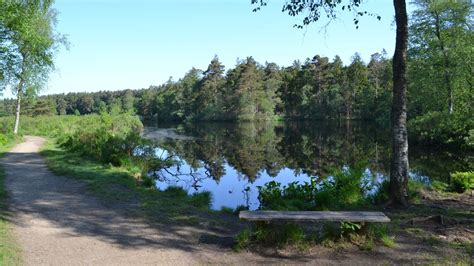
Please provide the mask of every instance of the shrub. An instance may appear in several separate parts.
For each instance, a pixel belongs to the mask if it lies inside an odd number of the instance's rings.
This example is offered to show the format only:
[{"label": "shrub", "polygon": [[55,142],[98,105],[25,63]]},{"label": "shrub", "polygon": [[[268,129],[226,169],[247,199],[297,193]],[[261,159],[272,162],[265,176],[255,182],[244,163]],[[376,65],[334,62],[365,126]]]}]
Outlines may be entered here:
[{"label": "shrub", "polygon": [[11,134],[4,134],[0,132],[0,146],[3,146],[9,143],[14,140],[14,136]]},{"label": "shrub", "polygon": [[373,185],[367,182],[362,170],[344,169],[338,171],[323,180],[313,177],[310,182],[305,182],[301,184],[297,182],[289,183],[286,187],[277,182],[273,181],[258,187],[259,192],[260,208],[270,210],[330,210],[353,208],[368,203],[367,193],[371,190]]},{"label": "shrub", "polygon": [[138,117],[127,114],[113,115],[103,113],[100,115],[94,115],[84,116],[74,124],[77,128],[60,139],[62,147],[80,154],[100,161],[104,163],[110,163],[115,166],[120,166],[126,164],[131,158],[135,149],[142,144],[142,140],[140,133],[143,127]]},{"label": "shrub", "polygon": [[431,182],[431,186],[434,190],[439,191],[447,191],[449,189],[449,185],[447,183],[440,181],[436,180],[434,180]]},{"label": "shrub", "polygon": [[451,175],[451,184],[454,190],[461,193],[465,191],[470,189],[474,189],[474,172],[457,172],[452,174]]},{"label": "shrub", "polygon": [[474,123],[470,116],[467,116],[459,114],[451,114],[443,112],[429,112],[410,121],[409,127],[413,138],[420,142],[430,144],[454,145],[456,146],[473,147],[472,143],[473,137]]},{"label": "shrub", "polygon": [[212,200],[212,195],[210,192],[206,191],[203,192],[195,193],[191,195],[190,200],[191,205],[192,205],[198,208],[207,210],[208,208],[209,210]]},{"label": "shrub", "polygon": [[235,251],[239,251],[243,249],[248,247],[250,245],[253,232],[249,229],[246,229],[242,231],[236,236],[235,241],[234,249]]}]

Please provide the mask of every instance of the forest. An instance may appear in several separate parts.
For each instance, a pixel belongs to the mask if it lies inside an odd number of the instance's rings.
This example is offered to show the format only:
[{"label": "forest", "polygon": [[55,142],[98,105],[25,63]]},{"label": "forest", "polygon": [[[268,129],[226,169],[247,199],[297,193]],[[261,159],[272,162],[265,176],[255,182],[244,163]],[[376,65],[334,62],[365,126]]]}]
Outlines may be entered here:
[{"label": "forest", "polygon": [[[174,122],[193,121],[246,121],[269,120],[367,120],[386,125],[390,120],[392,64],[385,51],[372,55],[367,65],[356,52],[350,63],[346,67],[337,55],[333,60],[317,55],[302,62],[296,61],[291,66],[283,67],[273,63],[260,64],[251,57],[239,61],[235,67],[225,72],[225,68],[216,56],[205,71],[193,68],[177,81],[171,79],[163,85],[138,90],[104,91],[89,93],[73,93],[50,95],[38,97],[26,97],[23,103],[22,114],[31,116],[44,115],[83,115],[107,111],[136,113],[145,120]],[[449,71],[457,74],[452,76],[452,98],[456,99],[452,113],[449,113],[448,94],[443,77],[437,73],[444,69],[423,68],[424,61],[434,59],[421,57],[415,47],[411,49],[410,66],[411,71],[410,87],[409,118],[420,132],[430,130],[429,125],[442,120],[446,123],[437,127],[448,135],[425,134],[425,141],[444,143],[449,141],[464,145],[473,132],[468,130],[473,127],[471,117],[473,96],[472,77],[469,71],[472,67],[471,62],[463,60],[462,55],[452,54],[452,60],[458,60]],[[1,116],[14,115],[16,100],[6,99],[0,103]]]},{"label": "forest", "polygon": [[[296,60],[289,66],[280,66],[271,62],[260,63],[250,56],[244,59],[238,59],[234,67],[227,70],[216,55],[205,70],[193,68],[177,81],[171,78],[165,84],[137,90],[109,91],[59,94],[36,97],[27,93],[23,103],[22,114],[33,116],[40,115],[83,115],[108,110],[136,113],[145,120],[182,122],[199,121],[249,121],[272,120],[367,120],[386,125],[390,123],[392,92],[392,59],[384,50],[371,55],[369,62],[364,62],[358,52],[353,55],[349,64],[345,65],[338,55],[331,59],[321,55],[310,57],[303,62]],[[472,45],[474,41],[472,11],[469,4],[441,5],[433,11],[420,1],[419,8],[412,13],[409,28],[410,32],[408,56],[408,117],[411,131],[418,140],[428,143],[446,144],[466,146],[474,141],[472,106],[474,101],[473,82]],[[0,104],[0,116],[14,115],[16,102],[12,99],[4,99]]]}]

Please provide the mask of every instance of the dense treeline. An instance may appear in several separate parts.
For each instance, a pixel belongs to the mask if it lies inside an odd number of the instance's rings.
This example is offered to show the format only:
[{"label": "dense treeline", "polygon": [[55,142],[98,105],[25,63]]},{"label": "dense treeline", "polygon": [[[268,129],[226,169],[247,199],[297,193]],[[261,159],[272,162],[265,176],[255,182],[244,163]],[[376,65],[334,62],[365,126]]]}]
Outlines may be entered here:
[{"label": "dense treeline", "polygon": [[[142,90],[108,91],[89,93],[77,93],[59,94],[25,99],[23,113],[27,115],[68,114],[84,114],[97,113],[105,109],[117,108],[127,112],[134,112],[147,119],[156,119],[164,121],[218,121],[227,120],[238,121],[271,120],[278,116],[293,119],[351,119],[388,120],[390,103],[391,63],[385,52],[372,55],[370,62],[366,65],[358,54],[353,55],[351,64],[345,66],[337,55],[332,61],[328,58],[317,55],[303,63],[296,61],[290,67],[281,67],[274,63],[259,64],[251,56],[238,62],[236,67],[225,72],[224,67],[216,56],[205,71],[193,68],[182,78],[177,81],[170,81],[160,86]],[[13,114],[15,106],[13,100],[4,100],[0,112],[5,115]]]}]

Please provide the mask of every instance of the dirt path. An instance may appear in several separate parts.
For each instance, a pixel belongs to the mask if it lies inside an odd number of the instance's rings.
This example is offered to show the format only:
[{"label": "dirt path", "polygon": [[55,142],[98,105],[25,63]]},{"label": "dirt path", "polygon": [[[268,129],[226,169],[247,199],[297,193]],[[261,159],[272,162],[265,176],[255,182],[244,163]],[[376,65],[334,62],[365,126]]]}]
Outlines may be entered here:
[{"label": "dirt path", "polygon": [[[6,173],[6,185],[10,195],[10,206],[15,216],[14,233],[23,251],[23,257],[26,265],[37,265],[46,264],[50,265],[107,264],[169,264],[178,262],[182,264],[198,263],[201,258],[178,248],[166,248],[180,246],[179,240],[162,232],[158,232],[137,220],[127,218],[110,209],[105,208],[94,198],[86,194],[82,184],[65,178],[56,176],[48,170],[44,161],[37,152],[45,140],[38,137],[26,137],[25,142],[18,145],[2,160]],[[149,243],[148,248],[142,243]]]}]

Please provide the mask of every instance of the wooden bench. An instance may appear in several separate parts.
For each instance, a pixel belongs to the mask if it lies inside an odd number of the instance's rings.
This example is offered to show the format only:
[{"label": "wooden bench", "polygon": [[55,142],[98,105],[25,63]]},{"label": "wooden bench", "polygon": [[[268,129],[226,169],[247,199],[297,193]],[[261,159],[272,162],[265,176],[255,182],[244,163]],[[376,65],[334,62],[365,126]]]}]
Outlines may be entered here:
[{"label": "wooden bench", "polygon": [[293,221],[297,222],[306,221],[311,221],[315,222],[319,221],[324,222],[328,222],[332,221],[368,223],[387,223],[391,221],[383,212],[348,211],[242,211],[238,214],[240,219],[249,221],[258,222],[283,221]]}]

